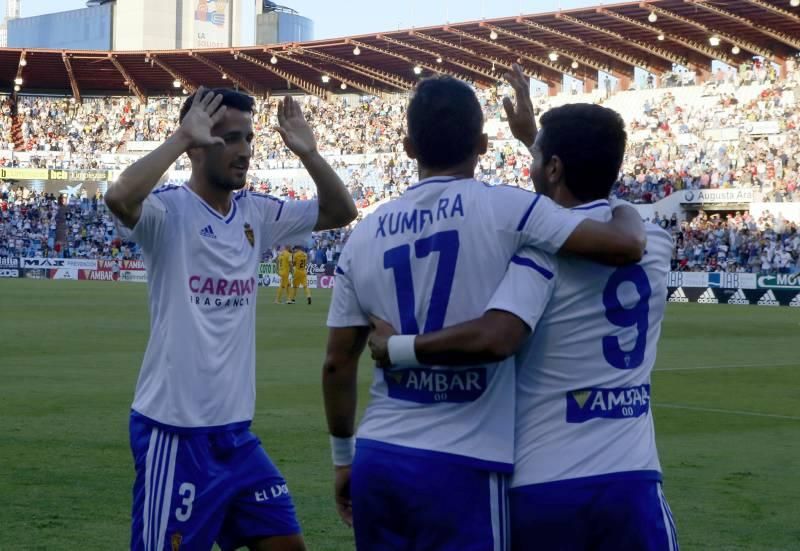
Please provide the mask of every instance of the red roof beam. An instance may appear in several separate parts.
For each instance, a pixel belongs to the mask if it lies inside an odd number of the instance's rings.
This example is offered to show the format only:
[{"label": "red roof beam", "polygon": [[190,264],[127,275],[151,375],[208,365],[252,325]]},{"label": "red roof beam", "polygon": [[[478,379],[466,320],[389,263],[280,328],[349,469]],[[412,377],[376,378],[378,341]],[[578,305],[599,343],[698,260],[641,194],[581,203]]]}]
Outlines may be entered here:
[{"label": "red roof beam", "polygon": [[698,29],[711,36],[716,36],[725,40],[754,54],[768,58],[772,58],[773,52],[768,49],[746,40],[715,29],[710,28],[696,20],[684,17],[674,12],[661,8],[656,5],[642,2],[639,6],[652,12],[665,17],[673,19],[687,25]]},{"label": "red roof beam", "polygon": [[[457,66],[485,78],[484,83],[494,83],[497,79],[497,75],[493,74],[476,64],[443,54],[424,48],[412,43],[403,41],[383,34],[379,34],[375,37],[391,44],[412,50],[436,58],[437,64],[446,63]],[[462,80],[472,80],[469,77],[452,72],[446,70],[446,73]]]}]

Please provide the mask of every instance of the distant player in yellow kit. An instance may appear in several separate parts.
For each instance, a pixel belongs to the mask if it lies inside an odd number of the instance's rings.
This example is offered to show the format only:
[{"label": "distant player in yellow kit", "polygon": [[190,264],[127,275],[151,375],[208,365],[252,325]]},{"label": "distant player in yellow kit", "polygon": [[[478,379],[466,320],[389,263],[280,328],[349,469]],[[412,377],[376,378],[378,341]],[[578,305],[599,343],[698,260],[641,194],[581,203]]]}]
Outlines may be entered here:
[{"label": "distant player in yellow kit", "polygon": [[304,287],[308,305],[311,305],[311,294],[307,280],[307,263],[308,259],[307,254],[301,246],[296,246],[293,255],[293,273],[292,277],[293,285],[289,292],[290,304],[294,304],[298,287]]},{"label": "distant player in yellow kit", "polygon": [[287,298],[290,298],[289,277],[292,260],[292,256],[289,251],[289,247],[285,246],[279,251],[277,258],[277,269],[280,280],[280,285],[277,291],[275,302],[277,304],[281,303],[282,296],[285,292]]}]

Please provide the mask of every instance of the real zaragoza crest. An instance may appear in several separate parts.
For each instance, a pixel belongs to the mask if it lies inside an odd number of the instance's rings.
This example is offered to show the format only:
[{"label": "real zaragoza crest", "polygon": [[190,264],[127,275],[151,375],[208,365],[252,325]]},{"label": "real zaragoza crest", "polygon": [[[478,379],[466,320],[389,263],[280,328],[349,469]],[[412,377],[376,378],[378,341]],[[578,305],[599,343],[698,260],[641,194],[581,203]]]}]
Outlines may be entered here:
[{"label": "real zaragoza crest", "polygon": [[244,233],[247,239],[251,246],[252,247],[254,247],[254,232],[252,228],[249,224],[250,223],[245,223],[244,226]]}]

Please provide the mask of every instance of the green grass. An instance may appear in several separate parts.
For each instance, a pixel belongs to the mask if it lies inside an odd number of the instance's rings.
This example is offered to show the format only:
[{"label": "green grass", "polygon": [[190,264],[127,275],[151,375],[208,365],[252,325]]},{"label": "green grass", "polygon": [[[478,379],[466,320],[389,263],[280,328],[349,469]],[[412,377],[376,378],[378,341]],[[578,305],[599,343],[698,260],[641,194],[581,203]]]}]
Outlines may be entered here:
[{"label": "green grass", "polygon": [[[0,550],[120,550],[128,545],[130,488],[133,477],[127,430],[129,406],[149,330],[145,285],[0,279]],[[744,306],[670,305],[663,333],[653,391],[658,443],[665,474],[665,491],[672,506],[683,549],[800,549],[800,525],[797,514],[800,491],[800,349],[797,344],[800,316],[797,309]],[[338,521],[332,503],[331,469],[320,391],[320,369],[326,332],[324,322],[330,294],[316,290],[314,305],[273,306],[273,290],[261,292],[258,314],[257,410],[253,428],[289,482],[310,550],[352,550],[352,537]],[[368,371],[362,370],[362,406],[366,395]]]}]

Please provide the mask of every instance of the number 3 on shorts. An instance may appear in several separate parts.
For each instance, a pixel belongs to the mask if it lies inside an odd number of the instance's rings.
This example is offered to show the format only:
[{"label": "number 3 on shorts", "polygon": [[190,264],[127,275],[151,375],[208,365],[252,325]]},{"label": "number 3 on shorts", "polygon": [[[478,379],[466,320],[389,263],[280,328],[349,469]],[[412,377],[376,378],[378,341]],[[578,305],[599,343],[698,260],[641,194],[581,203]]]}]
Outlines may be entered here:
[{"label": "number 3 on shorts", "polygon": [[189,482],[185,482],[181,484],[178,494],[183,498],[182,505],[176,509],[175,514],[177,520],[181,522],[187,521],[191,516],[193,503],[195,496],[195,485]]}]

